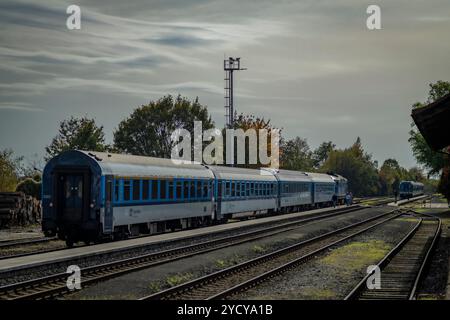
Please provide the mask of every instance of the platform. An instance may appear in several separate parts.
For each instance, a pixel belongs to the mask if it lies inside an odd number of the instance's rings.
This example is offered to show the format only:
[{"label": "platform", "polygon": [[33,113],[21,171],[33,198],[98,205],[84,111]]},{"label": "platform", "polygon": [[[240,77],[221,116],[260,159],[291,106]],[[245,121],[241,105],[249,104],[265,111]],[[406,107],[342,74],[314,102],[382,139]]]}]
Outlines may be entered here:
[{"label": "platform", "polygon": [[407,203],[412,202],[419,200],[424,199],[428,197],[428,195],[422,195],[420,196],[408,199],[400,200],[396,202],[394,202],[388,203],[388,206],[399,206]]},{"label": "platform", "polygon": [[[280,215],[249,220],[205,227],[150,236],[133,239],[111,242],[56,251],[8,259],[0,260],[0,273],[23,269],[55,262],[82,258],[88,256],[98,255],[122,249],[139,247],[144,245],[168,242],[174,240],[186,239],[214,233],[224,231],[250,226],[273,221],[281,221],[285,219],[290,219],[294,217],[299,217],[312,215],[333,210],[337,208],[346,208],[345,206],[339,206],[335,208],[331,207],[300,212],[296,213]],[[354,205],[347,208],[358,206]]]}]

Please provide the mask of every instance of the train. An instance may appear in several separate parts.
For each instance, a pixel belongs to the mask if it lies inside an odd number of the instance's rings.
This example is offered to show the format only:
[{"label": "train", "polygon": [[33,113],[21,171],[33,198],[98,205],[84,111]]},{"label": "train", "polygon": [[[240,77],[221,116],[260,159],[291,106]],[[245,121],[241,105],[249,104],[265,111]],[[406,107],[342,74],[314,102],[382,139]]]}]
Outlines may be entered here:
[{"label": "train", "polygon": [[411,181],[401,181],[399,185],[399,193],[400,199],[409,199],[414,197],[419,196],[424,194],[424,184],[419,182]]},{"label": "train", "polygon": [[335,173],[322,174],[267,168],[251,169],[186,162],[180,163],[169,159],[89,151],[72,150],[61,153],[48,161],[43,171],[42,188],[42,229],[46,236],[56,236],[65,241],[69,247],[80,240],[86,243],[101,241],[105,239],[121,239],[141,234],[153,234],[182,229],[200,227],[223,222],[243,214],[253,216],[288,213],[306,209],[330,206],[335,202],[342,204],[347,193],[347,179]]}]

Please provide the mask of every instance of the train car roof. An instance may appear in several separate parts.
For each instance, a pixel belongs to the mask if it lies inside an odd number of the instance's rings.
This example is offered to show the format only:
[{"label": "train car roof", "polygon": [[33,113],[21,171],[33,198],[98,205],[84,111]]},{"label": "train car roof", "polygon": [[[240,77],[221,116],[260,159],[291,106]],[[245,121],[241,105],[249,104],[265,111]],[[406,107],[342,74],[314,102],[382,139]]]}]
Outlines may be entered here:
[{"label": "train car roof", "polygon": [[347,181],[349,180],[344,177],[338,174],[336,174],[332,173],[331,175],[330,173],[330,177],[334,180],[343,181]]},{"label": "train car roof", "polygon": [[218,179],[235,180],[248,180],[269,181],[277,181],[275,177],[271,172],[262,170],[245,168],[231,167],[211,165],[208,165],[207,168],[211,169],[214,173]]},{"label": "train car roof", "polygon": [[110,175],[126,177],[160,177],[199,178],[213,178],[212,173],[199,163],[189,162],[176,162],[170,159],[165,159],[152,157],[129,155],[101,152],[91,151],[73,150],[62,153],[51,160],[52,166],[63,165],[68,166],[72,164],[82,164],[84,159],[85,164],[89,164],[93,168],[95,163],[100,169],[102,175]]},{"label": "train car roof", "polygon": [[312,180],[310,176],[306,173],[301,171],[287,170],[283,169],[265,168],[261,168],[261,170],[267,171],[277,176],[280,181],[288,181],[299,182],[297,181],[306,182],[311,182]]},{"label": "train car roof", "polygon": [[400,184],[407,183],[418,185],[424,185],[423,183],[414,181],[401,181]]},{"label": "train car roof", "polygon": [[314,182],[320,182],[335,183],[333,178],[329,174],[317,173],[307,173],[308,176],[312,178],[310,179]]}]

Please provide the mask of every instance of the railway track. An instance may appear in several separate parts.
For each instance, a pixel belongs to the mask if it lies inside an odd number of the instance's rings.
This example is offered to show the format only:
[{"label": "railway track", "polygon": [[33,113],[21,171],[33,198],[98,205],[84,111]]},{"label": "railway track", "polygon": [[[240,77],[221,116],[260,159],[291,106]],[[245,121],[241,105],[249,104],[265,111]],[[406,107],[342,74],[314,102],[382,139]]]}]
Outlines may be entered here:
[{"label": "railway track", "polygon": [[415,299],[417,287],[423,275],[425,267],[432,251],[441,231],[441,220],[436,218],[425,218],[421,218],[415,227],[377,264],[381,271],[381,288],[377,289],[367,289],[367,281],[371,274],[366,275],[350,293],[345,298],[345,300],[410,300]]},{"label": "railway track", "polygon": [[181,300],[188,299],[222,299],[231,296],[236,293],[243,291],[284,272],[312,258],[319,253],[324,251],[331,247],[393,219],[401,215],[396,209],[387,213],[382,214],[315,237],[273,252],[208,275],[142,298],[141,300],[177,299]]},{"label": "railway track", "polygon": [[[60,240],[55,237],[49,238],[40,237],[34,239],[6,240],[0,241],[0,260],[29,256],[31,255],[51,252],[69,249],[62,240]],[[314,219],[318,219],[322,217],[332,216],[331,214],[337,215],[335,212],[342,213],[351,212],[347,210],[356,210],[354,206],[351,208],[335,209],[322,214],[322,213],[317,214]],[[49,244],[52,242],[61,242],[56,247],[50,248],[35,248],[37,245]],[[140,238],[152,236],[153,235],[138,235],[140,236],[129,237],[130,240]],[[299,218],[288,218],[284,221],[292,221],[300,219]],[[85,244],[79,244],[74,247],[88,246]],[[362,207],[357,209],[363,209]]]},{"label": "railway track", "polygon": [[66,249],[64,242],[56,238],[45,238],[42,237],[34,239],[25,239],[6,241],[0,244],[0,260],[6,259],[26,256],[40,253],[44,253],[56,251]]},{"label": "railway track", "polygon": [[368,204],[372,206],[379,206],[387,204],[394,201],[394,198],[388,197],[381,197],[383,198],[377,197],[373,197],[375,198],[361,198],[354,201],[355,204],[366,205]]},{"label": "railway track", "polygon": [[57,238],[37,237],[35,238],[30,238],[11,240],[6,240],[0,241],[0,250],[16,246],[23,245],[33,244],[42,243],[48,242],[56,239]]},{"label": "railway track", "polygon": [[[320,215],[306,218],[288,219],[288,222],[251,231],[244,232],[233,236],[225,236],[220,238],[180,247],[143,255],[136,257],[115,261],[82,269],[83,285],[87,285],[138,270],[155,266],[219,249],[271,236],[313,223],[318,223],[336,216],[365,209],[360,207],[353,207],[342,210],[337,210],[330,213]],[[11,284],[0,287],[0,300],[33,299],[51,298],[68,292],[66,285],[67,273],[59,273],[53,275]]]}]

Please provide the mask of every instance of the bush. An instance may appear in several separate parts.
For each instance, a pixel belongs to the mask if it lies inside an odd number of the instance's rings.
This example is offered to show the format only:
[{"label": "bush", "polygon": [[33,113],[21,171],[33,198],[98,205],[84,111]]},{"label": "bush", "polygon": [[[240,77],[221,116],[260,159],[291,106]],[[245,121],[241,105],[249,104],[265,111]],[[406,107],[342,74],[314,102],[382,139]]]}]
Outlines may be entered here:
[{"label": "bush", "polygon": [[22,192],[39,200],[40,200],[41,196],[41,183],[36,181],[32,178],[26,178],[17,185],[16,190],[18,192]]}]

